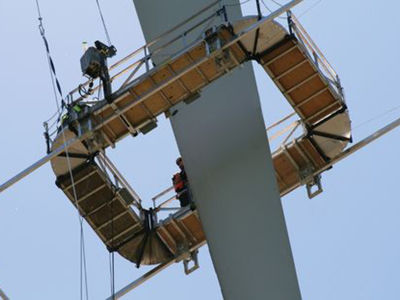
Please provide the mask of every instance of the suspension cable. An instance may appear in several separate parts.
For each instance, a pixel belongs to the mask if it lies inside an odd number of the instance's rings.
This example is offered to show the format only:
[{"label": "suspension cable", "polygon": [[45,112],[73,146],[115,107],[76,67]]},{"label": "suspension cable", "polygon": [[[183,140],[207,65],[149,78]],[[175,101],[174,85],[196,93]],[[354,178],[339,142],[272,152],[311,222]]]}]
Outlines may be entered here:
[{"label": "suspension cable", "polygon": [[102,11],[99,1],[100,0],[96,0],[96,2],[100,18],[101,18],[102,23],[106,37],[107,38],[108,46],[110,46],[112,45],[110,37],[105,21]]},{"label": "suspension cable", "polygon": [[[86,300],[89,300],[88,288],[85,247],[84,240],[83,222],[83,218],[79,212],[78,199],[72,169],[66,138],[64,130],[62,130],[62,135],[65,151],[68,169],[72,187],[75,206],[77,207],[79,223],[80,227],[80,299],[83,300],[83,280],[85,287],[85,292]],[[52,85],[56,107],[58,115],[58,121],[61,118],[62,112],[65,107],[65,101],[64,103],[61,87],[57,78],[55,69],[53,61],[51,57],[50,52],[49,46],[47,40],[45,36],[45,31],[43,23],[43,19],[41,13],[39,4],[39,0],[36,0],[36,4],[37,8],[39,24],[39,30],[44,42],[47,54],[51,78]],[[61,98],[61,107],[60,107],[57,90]]]},{"label": "suspension cable", "polygon": [[271,1],[280,7],[282,7],[282,4],[275,0],[269,0]]},{"label": "suspension cable", "polygon": [[[111,250],[109,250],[109,261],[110,283],[110,290],[112,297],[113,300],[116,299],[115,296],[115,256],[114,251],[115,253],[114,246],[114,200],[116,196],[116,192],[114,192],[113,196],[109,201],[108,205],[110,208],[111,233]],[[98,158],[99,165],[100,165],[103,170],[104,173],[106,178],[109,182],[112,182],[111,178],[107,172],[107,168],[105,163],[103,163],[102,159]],[[116,187],[118,187],[118,180],[116,176],[114,174],[114,178]],[[105,150],[103,150],[103,154],[105,157]],[[99,91],[99,95],[100,97],[100,93]]]},{"label": "suspension cable", "polygon": [[36,0],[36,3],[38,15],[39,25],[38,25],[40,33],[44,43],[46,51],[46,55],[49,63],[49,66],[51,74],[52,82],[55,81],[55,84],[57,88],[57,90],[61,98],[61,103],[62,103],[61,107],[63,108],[65,107],[65,103],[63,99],[63,95],[60,83],[57,76],[54,62],[52,58],[49,45],[45,35],[45,29],[43,23],[43,19],[41,13],[39,2],[39,0]]},{"label": "suspension cable", "polygon": [[388,115],[393,112],[400,109],[400,105],[396,105],[398,106],[395,106],[390,109],[380,113],[366,120],[361,122],[362,123],[356,124],[354,125],[353,130],[355,130],[377,120],[387,116]]},{"label": "suspension cable", "polygon": [[317,0],[316,2],[303,12],[296,18],[299,18],[303,16],[313,9],[323,1],[324,0]]}]

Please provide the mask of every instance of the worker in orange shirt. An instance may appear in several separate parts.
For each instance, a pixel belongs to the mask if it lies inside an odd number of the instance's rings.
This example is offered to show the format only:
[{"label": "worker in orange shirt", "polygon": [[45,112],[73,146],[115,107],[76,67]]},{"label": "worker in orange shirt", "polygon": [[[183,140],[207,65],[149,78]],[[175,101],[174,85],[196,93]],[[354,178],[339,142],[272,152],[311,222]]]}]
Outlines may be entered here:
[{"label": "worker in orange shirt", "polygon": [[191,204],[191,198],[189,188],[188,181],[184,166],[183,161],[181,157],[179,157],[176,161],[177,166],[180,168],[180,172],[175,174],[172,179],[174,188],[181,207],[184,207],[190,204]]}]

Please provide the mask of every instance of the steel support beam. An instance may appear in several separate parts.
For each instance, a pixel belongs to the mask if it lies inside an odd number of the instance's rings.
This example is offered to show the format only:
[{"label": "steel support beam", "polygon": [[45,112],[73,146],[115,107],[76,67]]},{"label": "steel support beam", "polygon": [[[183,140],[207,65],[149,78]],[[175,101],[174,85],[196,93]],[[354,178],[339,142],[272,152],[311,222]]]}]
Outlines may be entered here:
[{"label": "steel support beam", "polygon": [[[203,89],[201,98],[189,105],[180,104],[175,107],[178,113],[170,117],[177,143],[185,164],[193,194],[207,239],[211,255],[224,298],[229,300],[242,299],[300,299],[300,294],[283,213],[273,167],[252,66],[249,63],[231,73],[229,77],[222,78]],[[209,3],[209,1],[187,0],[184,6],[180,0],[157,0],[153,1],[141,0],[134,0],[136,8],[146,39],[151,40],[168,28]],[[233,20],[241,16],[240,5],[228,7],[228,19]],[[263,18],[245,32],[256,31],[261,22],[266,22],[268,18]],[[276,16],[292,5],[301,1],[292,1],[271,16]],[[240,2],[235,0],[234,5]]]},{"label": "steel support beam", "polygon": [[[105,300],[114,300],[119,299],[128,293],[147,281],[159,273],[173,264],[177,262],[176,259],[172,259],[171,261],[161,264],[154,268],[123,288]],[[195,247],[193,247],[188,251],[191,252],[196,251],[196,250],[201,247],[206,243],[204,242],[199,244]]]},{"label": "steel support beam", "polygon": [[175,259],[163,264],[159,265],[145,274],[117,292],[114,296],[107,298],[107,300],[114,300],[119,299],[134,289],[150,279],[162,271],[170,266],[175,263]]},{"label": "steel support beam", "polygon": [[55,157],[58,156],[63,153],[70,147],[74,144],[79,141],[79,138],[74,138],[69,140],[63,145],[58,148],[42,158],[30,166],[13,177],[1,185],[0,186],[0,193],[2,192],[14,184],[30,174],[48,162]]}]

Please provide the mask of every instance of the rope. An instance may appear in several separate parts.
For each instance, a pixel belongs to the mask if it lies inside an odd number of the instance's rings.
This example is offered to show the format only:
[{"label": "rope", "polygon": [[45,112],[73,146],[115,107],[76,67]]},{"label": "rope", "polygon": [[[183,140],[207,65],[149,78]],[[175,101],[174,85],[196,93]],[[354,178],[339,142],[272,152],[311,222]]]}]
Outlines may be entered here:
[{"label": "rope", "polygon": [[277,5],[281,7],[282,7],[282,4],[278,2],[275,0],[269,0],[271,1]]},{"label": "rope", "polygon": [[[111,250],[109,253],[109,261],[110,283],[110,287],[112,298],[113,300],[116,299],[115,296],[115,263],[114,256],[115,258],[114,251],[114,200],[116,196],[116,193],[114,192],[113,196],[110,200],[108,204],[110,208],[111,214],[110,218],[111,220]],[[108,173],[106,168],[106,164],[102,162],[102,160],[98,158],[98,161],[103,170],[104,173],[109,182],[113,182],[112,181]],[[117,188],[118,186],[118,181],[115,176],[115,181]],[[103,153],[105,157],[105,150]],[[100,93],[99,91],[99,95],[100,97]]]},{"label": "rope", "polygon": [[265,8],[271,13],[273,12],[266,4],[264,1],[265,0],[261,0],[262,3]]},{"label": "rope", "polygon": [[46,54],[48,59],[49,65],[51,71],[52,81],[54,80],[57,88],[57,90],[62,100],[61,99],[62,104],[62,108],[64,108],[65,104],[64,100],[63,99],[63,95],[62,91],[61,86],[57,77],[55,66],[50,52],[50,48],[47,40],[45,34],[45,29],[43,23],[43,19],[41,13],[40,6],[38,0],[36,0],[36,3],[38,15],[39,24],[38,27],[46,49]]},{"label": "rope", "polygon": [[106,37],[107,38],[108,46],[110,46],[112,45],[110,37],[105,21],[102,11],[99,1],[100,0],[96,0],[96,2],[98,10],[102,23]]},{"label": "rope", "polygon": [[[115,274],[114,251],[114,200],[116,196],[116,192],[114,191],[113,195],[108,202],[108,206],[110,207],[111,232],[111,250],[109,250],[109,261],[110,283],[110,290],[112,297],[112,299],[116,299],[115,296]],[[100,167],[104,173],[107,180],[111,183],[112,181],[110,176],[107,170],[106,164],[107,163],[103,162],[102,158],[97,157],[97,160],[100,166]],[[115,185],[118,189],[118,179],[114,176],[115,181]],[[105,150],[102,151],[104,152],[102,152],[105,158]],[[100,96],[100,91],[99,94]]]},{"label": "rope", "polygon": [[[80,299],[83,300],[83,278],[85,281],[85,291],[86,299],[89,300],[88,291],[87,272],[86,263],[86,259],[84,239],[83,222],[83,218],[79,212],[78,199],[76,190],[75,183],[73,176],[71,163],[69,153],[67,147],[67,143],[65,133],[63,129],[62,135],[70,178],[72,187],[75,204],[78,210],[78,216],[80,227]],[[43,25],[43,21],[38,0],[36,0],[36,4],[37,8],[39,24],[39,30],[45,44],[51,77],[52,86],[58,115],[58,120],[61,118],[62,112],[65,106],[61,89],[61,87],[56,76],[54,64],[50,54],[49,46],[47,40],[45,36],[45,30]],[[61,108],[58,99],[57,90],[62,100],[61,105]]]},{"label": "rope", "polygon": [[400,105],[399,105],[390,109],[375,116],[353,127],[353,130],[357,129],[366,125],[381,118],[386,116],[391,113],[399,109],[400,109]]},{"label": "rope", "polygon": [[[114,245],[114,201],[113,201],[116,195],[114,194],[110,201],[109,205],[111,209],[111,246],[112,250],[109,254],[110,272],[110,284],[112,299],[114,300],[115,298],[115,272],[114,253],[114,249],[113,251]],[[106,176],[109,178],[108,174],[106,172]]]},{"label": "rope", "polygon": [[[274,11],[268,7],[264,1],[265,0],[261,0],[262,3],[265,8],[271,13]],[[279,3],[273,0],[270,0],[279,6],[281,7],[282,5]],[[288,19],[286,17],[278,16],[279,19],[286,19],[284,20]]]},{"label": "rope", "polygon": [[314,8],[323,1],[321,0],[316,1],[312,6],[311,6],[297,17],[298,18],[302,17],[303,16],[313,9]]}]

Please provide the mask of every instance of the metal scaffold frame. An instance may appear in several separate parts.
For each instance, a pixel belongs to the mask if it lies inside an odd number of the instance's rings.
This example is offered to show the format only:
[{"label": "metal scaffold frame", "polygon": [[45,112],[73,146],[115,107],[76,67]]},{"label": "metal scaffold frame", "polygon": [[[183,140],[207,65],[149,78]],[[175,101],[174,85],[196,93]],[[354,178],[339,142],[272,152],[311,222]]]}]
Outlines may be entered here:
[{"label": "metal scaffold frame", "polygon": [[[257,39],[261,26],[287,11],[288,15],[290,33],[297,37],[299,45],[294,45],[264,65],[269,65],[278,60],[297,47],[306,50],[304,61],[298,63],[277,76],[271,76],[274,82],[279,86],[279,80],[304,64],[309,57],[312,61],[316,73],[305,79],[301,82],[289,88],[283,94],[296,110],[311,100],[332,87],[339,96],[344,105],[341,109],[333,113],[334,117],[337,112],[342,113],[346,110],[343,89],[338,75],[297,19],[289,10],[303,0],[293,0],[265,17],[260,16],[258,20],[235,35],[218,49],[219,53],[225,50],[250,34],[256,32]],[[150,42],[136,50],[110,67],[109,71],[117,71],[111,78],[111,82],[121,81],[116,92],[111,96],[115,99],[121,98],[128,94],[133,94],[131,90],[137,82],[166,66],[170,67],[169,63],[194,48],[203,44],[208,47],[207,42],[203,35],[190,42],[185,40],[187,34],[216,17],[221,17],[223,21],[227,22],[226,8],[223,6],[185,31],[158,46],[165,38],[222,2],[217,0]],[[88,130],[79,124],[77,136],[68,140],[39,160],[4,183],[0,187],[0,193],[13,185],[51,160],[59,156],[68,156],[69,149],[76,144],[92,137],[94,132],[98,132],[109,123],[118,118],[123,121],[130,134],[135,135],[150,122],[156,122],[157,116],[153,115],[151,120],[135,126],[129,123],[125,115],[132,107],[140,104],[144,105],[144,101],[157,93],[163,94],[163,89],[176,80],[180,80],[184,76],[190,72],[197,69],[210,58],[217,58],[217,51],[208,51],[207,56],[197,60],[193,60],[191,64],[178,72],[171,71],[175,75],[160,83],[153,83],[152,89],[140,95],[136,95],[135,101],[119,106],[111,102],[99,101],[86,101],[85,96],[80,95],[80,89],[89,85],[93,81],[87,81],[69,93],[67,99],[69,105],[80,103],[88,104],[90,112],[95,115],[107,110],[107,105],[113,109],[113,113],[104,118],[101,123],[89,123]],[[321,167],[308,169],[306,175],[293,185],[286,184],[280,190],[280,196],[284,195],[305,184],[310,198],[322,192],[320,174],[340,161],[396,128],[400,126],[400,117],[391,123],[333,157],[326,159],[326,163]],[[206,244],[205,240],[193,246],[186,247],[184,252],[175,251],[173,258],[166,262],[160,263],[154,268],[119,291],[109,299],[118,299],[154,276],[174,263],[183,261],[187,274],[198,267],[197,262],[197,249]],[[300,144],[298,139],[292,139],[300,125],[307,126],[307,122],[316,116],[312,116],[295,121],[285,128],[270,136],[270,141],[278,137],[286,134],[278,152],[285,156],[291,167],[299,174],[303,171],[288,149],[292,146],[305,161],[312,161]],[[157,200],[175,190],[172,186],[152,198],[153,206],[150,210],[153,214],[156,225],[166,225],[158,221],[158,213],[165,211],[173,211],[177,213],[170,215],[169,220],[180,235],[187,239],[196,239],[193,235],[189,236],[184,225],[178,225],[176,221],[182,212],[195,214],[187,207],[181,210],[176,207],[167,207],[171,202],[178,199],[179,194],[175,194],[157,205]],[[140,214],[144,211],[141,198],[106,155],[104,149],[97,150],[95,158],[109,179],[113,178],[118,189],[120,185],[132,195],[133,201],[127,205],[133,204]],[[312,80],[320,75],[328,86],[297,104],[293,103],[290,94],[305,82]],[[170,55],[157,65],[151,62],[154,56],[174,43],[180,40],[184,40],[184,47]],[[292,113],[268,127],[267,131],[284,123],[297,114],[304,117],[297,111]],[[348,142],[352,138],[331,135],[319,132],[320,136],[336,139]],[[52,134],[48,135],[50,142],[54,142],[53,136],[58,135],[63,128],[61,124]],[[114,218],[98,227],[98,232],[114,220]],[[120,136],[117,140],[107,142],[112,146],[125,136]],[[195,261],[195,266],[190,270],[187,264],[191,261]],[[278,182],[284,182],[279,173],[275,171]],[[165,234],[173,240],[167,229],[161,228]],[[0,298],[8,299],[4,293],[0,288]],[[99,85],[90,90],[93,92],[100,89],[102,85]],[[130,61],[140,55],[144,56],[133,62]],[[317,187],[317,191],[312,191],[312,187]],[[254,49],[258,48],[256,39]],[[164,99],[168,102],[168,98],[164,94]],[[338,103],[333,103],[328,110]],[[309,132],[301,137],[308,137]],[[167,244],[163,239],[160,233],[160,239]],[[317,134],[318,130],[310,133]],[[127,233],[123,231],[120,235]],[[129,62],[128,66],[123,65]]]}]

